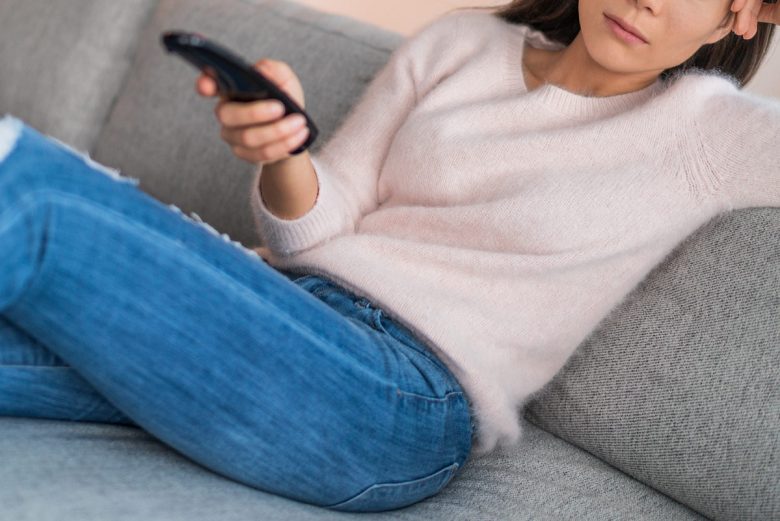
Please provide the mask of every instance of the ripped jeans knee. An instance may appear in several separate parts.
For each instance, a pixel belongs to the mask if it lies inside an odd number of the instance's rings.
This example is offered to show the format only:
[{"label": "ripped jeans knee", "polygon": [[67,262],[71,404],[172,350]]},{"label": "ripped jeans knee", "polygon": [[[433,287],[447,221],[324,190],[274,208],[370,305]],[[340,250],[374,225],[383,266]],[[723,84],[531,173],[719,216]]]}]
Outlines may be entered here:
[{"label": "ripped jeans knee", "polygon": [[[22,120],[10,114],[6,113],[0,120],[0,163],[13,151],[25,125]],[[122,175],[117,169],[111,168],[95,161],[91,158],[88,152],[77,150],[72,146],[46,133],[46,137],[71,152],[85,161],[85,163],[93,169],[119,182],[122,182],[138,186],[139,182],[138,179]]]},{"label": "ripped jeans knee", "polygon": [[[94,160],[90,157],[89,152],[77,150],[72,146],[46,133],[46,138],[54,142],[85,162],[92,170],[101,173],[115,181],[136,186],[140,184],[139,179],[123,175],[118,169],[109,167]],[[0,163],[12,153],[25,126],[24,121],[7,112],[0,120]],[[174,204],[167,204],[168,207],[189,221],[196,224],[226,242],[233,245],[247,255],[265,261],[257,251],[246,247],[239,242],[231,239],[227,233],[221,233],[207,223],[195,212],[191,212],[191,215],[187,215]]]},{"label": "ripped jeans knee", "polygon": [[23,128],[23,122],[7,113],[0,121],[0,163],[12,152]]},{"label": "ripped jeans knee", "polygon": [[168,207],[189,221],[204,228],[212,234],[220,238],[224,241],[234,246],[246,254],[252,257],[264,260],[256,250],[247,248],[240,242],[232,240],[227,233],[221,233],[206,222],[195,212],[190,212],[190,216],[186,215],[180,208],[173,204],[168,204]]}]

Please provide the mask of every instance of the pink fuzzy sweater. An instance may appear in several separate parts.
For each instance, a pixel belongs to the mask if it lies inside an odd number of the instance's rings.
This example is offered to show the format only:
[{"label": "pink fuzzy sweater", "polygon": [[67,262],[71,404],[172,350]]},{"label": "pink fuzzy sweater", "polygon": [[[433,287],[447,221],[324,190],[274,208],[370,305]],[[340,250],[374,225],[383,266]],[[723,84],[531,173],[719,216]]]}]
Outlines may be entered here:
[{"label": "pink fuzzy sweater", "polygon": [[547,83],[528,93],[520,63],[524,46],[562,48],[528,26],[510,24],[483,11],[467,10],[447,13],[402,42],[327,143],[311,158],[319,179],[319,195],[313,210],[296,220],[281,220],[267,210],[257,189],[251,195],[258,226],[267,248],[269,265],[282,269],[325,276],[371,301],[412,330],[453,371],[469,397],[477,424],[476,455],[517,442],[521,435],[519,416],[529,397],[549,382],[597,325],[678,243],[719,213],[751,206],[780,206],[780,102],[740,91],[729,77],[699,71],[631,93],[609,97],[585,97]]}]

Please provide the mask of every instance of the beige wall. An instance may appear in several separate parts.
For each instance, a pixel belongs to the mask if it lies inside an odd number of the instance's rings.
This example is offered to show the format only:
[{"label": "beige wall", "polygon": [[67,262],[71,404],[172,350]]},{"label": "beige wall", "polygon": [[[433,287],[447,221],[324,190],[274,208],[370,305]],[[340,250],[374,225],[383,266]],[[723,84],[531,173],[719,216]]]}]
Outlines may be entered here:
[{"label": "beige wall", "polygon": [[[426,22],[455,7],[469,6],[500,5],[507,2],[499,0],[492,1],[478,0],[296,0],[321,10],[346,15],[407,35]],[[767,59],[757,75],[746,87],[747,91],[780,98],[780,34],[778,34]]]}]

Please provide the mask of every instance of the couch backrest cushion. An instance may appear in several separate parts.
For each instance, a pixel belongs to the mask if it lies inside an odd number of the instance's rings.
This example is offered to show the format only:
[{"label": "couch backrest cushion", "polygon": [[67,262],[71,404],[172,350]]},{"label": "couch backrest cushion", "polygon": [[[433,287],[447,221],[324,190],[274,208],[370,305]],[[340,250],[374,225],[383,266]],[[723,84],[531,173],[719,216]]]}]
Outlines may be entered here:
[{"label": "couch backrest cushion", "polygon": [[780,519],[780,298],[780,209],[752,208],[720,215],[686,239],[600,324],[558,374],[526,408],[526,419],[603,459],[628,474],[713,519],[759,520]]},{"label": "couch backrest cushion", "polygon": [[199,32],[228,47],[252,63],[265,57],[287,62],[300,78],[304,88],[307,109],[321,133],[310,150],[315,153],[329,137],[393,50],[403,39],[401,35],[381,30],[347,17],[332,15],[289,1],[252,2],[237,0],[162,0],[142,35],[135,62],[122,91],[95,148],[94,158],[140,180],[140,188],[164,202],[177,205],[187,213],[194,212],[216,229],[247,246],[256,246],[262,243],[254,226],[249,197],[255,166],[236,157],[220,136],[220,127],[213,110],[217,100],[203,98],[195,92],[196,69],[165,51],[160,42],[161,31],[176,29]]},{"label": "couch backrest cushion", "polygon": [[131,63],[139,32],[147,20],[157,0],[73,0],[63,1],[41,0],[1,0],[0,5],[0,33],[4,42],[0,49],[0,114],[11,113],[43,132],[51,135],[81,150],[91,149]]}]

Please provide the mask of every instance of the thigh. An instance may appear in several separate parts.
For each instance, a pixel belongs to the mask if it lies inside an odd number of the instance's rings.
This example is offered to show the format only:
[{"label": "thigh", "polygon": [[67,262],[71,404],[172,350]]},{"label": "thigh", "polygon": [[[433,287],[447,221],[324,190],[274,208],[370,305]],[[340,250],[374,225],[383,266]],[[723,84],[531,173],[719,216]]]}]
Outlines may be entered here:
[{"label": "thigh", "polygon": [[[399,507],[427,497],[465,461],[470,445],[468,412],[462,393],[431,394],[405,393],[403,387],[425,376],[398,351],[395,339],[333,308],[262,261],[259,256],[141,192],[136,186],[115,180],[79,157],[26,128],[19,146],[0,167],[0,205],[15,205],[13,217],[0,225],[0,239],[30,253],[7,263],[7,268],[29,276],[4,314],[39,339],[128,417],[157,438],[215,472],[260,489],[319,505],[350,506],[346,501],[366,492],[367,503],[351,503],[359,509]],[[387,485],[399,485],[396,496],[381,493]],[[376,485],[381,490],[375,494],[366,490]]]},{"label": "thigh", "polygon": [[[365,461],[382,470],[385,476],[396,479],[381,479],[382,473],[376,474],[370,484],[342,501],[328,506],[333,509],[353,512],[389,510],[412,504],[441,491],[451,480],[467,459],[475,429],[469,402],[457,379],[437,357],[404,326],[387,316],[383,310],[366,298],[360,297],[330,280],[316,275],[292,276],[296,283],[350,320],[368,329],[380,345],[376,350],[384,356],[382,362],[387,373],[392,375],[396,396],[391,405],[397,418],[393,425],[407,445],[402,449],[370,442],[370,452],[365,454]],[[453,451],[449,459],[443,465],[437,455],[447,446]],[[410,447],[414,456],[411,461],[402,456]],[[437,461],[440,466],[430,471],[432,461]],[[400,415],[407,415],[406,421],[398,421]]]},{"label": "thigh", "polygon": [[117,423],[133,425],[132,421],[112,405],[75,371],[38,341],[0,314],[0,416],[14,416],[66,420]]}]

